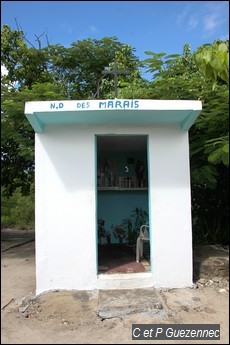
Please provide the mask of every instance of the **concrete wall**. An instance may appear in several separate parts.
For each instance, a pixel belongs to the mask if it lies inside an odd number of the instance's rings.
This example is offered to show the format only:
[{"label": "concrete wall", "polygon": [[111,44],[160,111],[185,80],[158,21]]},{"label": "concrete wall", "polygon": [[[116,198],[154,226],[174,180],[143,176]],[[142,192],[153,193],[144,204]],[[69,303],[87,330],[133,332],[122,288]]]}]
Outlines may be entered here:
[{"label": "concrete wall", "polygon": [[[192,251],[190,185],[189,168],[188,133],[180,130],[177,126],[132,127],[118,126],[109,127],[95,126],[61,125],[46,125],[44,133],[36,134],[35,150],[36,157],[36,292],[40,293],[44,291],[55,289],[126,288],[150,286],[163,287],[180,287],[192,285]],[[149,135],[149,183],[151,242],[151,262],[152,272],[128,275],[103,275],[97,276],[97,242],[96,185],[96,168],[95,135],[110,134],[140,134]]]},{"label": "concrete wall", "polygon": [[152,253],[152,268],[155,286],[175,287],[179,287],[192,284],[192,238],[191,215],[190,179],[189,158],[188,132],[183,132],[179,130],[167,128],[164,127],[160,130],[153,130],[149,140],[151,155],[150,163],[151,179],[150,195],[151,203]]}]

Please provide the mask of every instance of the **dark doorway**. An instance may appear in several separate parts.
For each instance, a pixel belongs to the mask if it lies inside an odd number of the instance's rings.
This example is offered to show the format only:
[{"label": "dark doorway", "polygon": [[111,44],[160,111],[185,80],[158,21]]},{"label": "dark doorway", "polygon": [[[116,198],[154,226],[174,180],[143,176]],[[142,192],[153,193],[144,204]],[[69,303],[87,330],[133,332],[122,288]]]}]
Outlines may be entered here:
[{"label": "dark doorway", "polygon": [[149,241],[144,244],[144,256],[138,264],[136,261],[136,241],[139,234],[140,226],[148,221],[148,159],[148,139],[147,135],[100,135],[96,137],[97,147],[97,227],[98,249],[98,273],[132,273],[150,271],[149,261],[150,251]]}]

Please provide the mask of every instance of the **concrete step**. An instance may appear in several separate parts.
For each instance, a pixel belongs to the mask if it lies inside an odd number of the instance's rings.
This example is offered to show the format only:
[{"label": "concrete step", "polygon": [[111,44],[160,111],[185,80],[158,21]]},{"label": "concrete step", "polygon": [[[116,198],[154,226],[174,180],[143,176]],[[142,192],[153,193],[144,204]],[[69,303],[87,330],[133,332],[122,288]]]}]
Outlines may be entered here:
[{"label": "concrete step", "polygon": [[166,314],[161,300],[159,296],[154,288],[148,288],[144,289],[120,290],[99,290],[99,300],[98,315],[103,319],[109,318],[120,317],[131,314],[142,313],[149,316],[154,316],[159,315],[163,316]]}]

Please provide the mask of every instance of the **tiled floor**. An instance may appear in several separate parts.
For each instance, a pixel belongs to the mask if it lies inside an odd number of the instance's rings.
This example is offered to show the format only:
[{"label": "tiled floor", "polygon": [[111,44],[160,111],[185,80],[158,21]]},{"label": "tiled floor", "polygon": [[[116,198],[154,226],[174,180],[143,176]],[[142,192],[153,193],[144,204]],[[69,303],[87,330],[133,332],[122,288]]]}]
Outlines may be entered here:
[{"label": "tiled floor", "polygon": [[98,268],[99,274],[104,273],[104,274],[121,273],[129,273],[150,272],[150,265],[147,259],[143,258],[137,263],[136,261],[135,248],[129,247],[125,245],[112,245],[106,246],[99,246],[98,251]]},{"label": "tiled floor", "polygon": [[143,265],[145,269],[146,272],[150,272],[150,262],[148,261],[144,258],[140,259],[140,261]]}]

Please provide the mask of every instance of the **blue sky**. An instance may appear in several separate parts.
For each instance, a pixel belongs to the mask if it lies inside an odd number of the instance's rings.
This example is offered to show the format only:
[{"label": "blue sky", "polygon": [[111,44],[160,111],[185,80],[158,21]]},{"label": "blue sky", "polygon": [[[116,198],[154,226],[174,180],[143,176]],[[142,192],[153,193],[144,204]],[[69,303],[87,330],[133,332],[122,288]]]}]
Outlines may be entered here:
[{"label": "blue sky", "polygon": [[[216,39],[227,39],[229,35],[229,1],[223,1],[1,1],[1,24],[7,24],[13,29],[17,28],[15,18],[25,33],[28,40],[36,46],[35,35],[40,36],[45,30],[51,44],[58,44],[68,47],[75,41],[90,38],[100,39],[104,37],[116,36],[120,42],[128,44],[136,49],[136,54],[141,60],[147,58],[145,51],[164,52],[168,54],[177,53],[182,53],[184,44],[190,44],[192,51],[204,43],[212,43]],[[43,46],[46,45],[45,34],[42,39]]]}]

